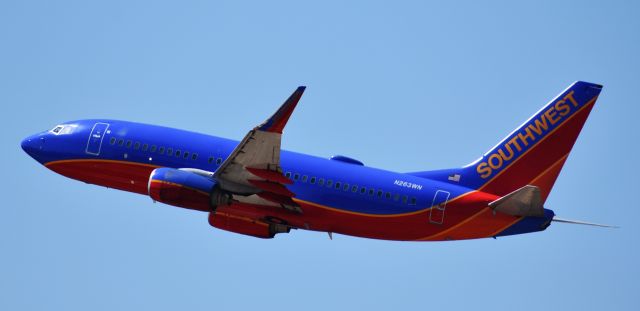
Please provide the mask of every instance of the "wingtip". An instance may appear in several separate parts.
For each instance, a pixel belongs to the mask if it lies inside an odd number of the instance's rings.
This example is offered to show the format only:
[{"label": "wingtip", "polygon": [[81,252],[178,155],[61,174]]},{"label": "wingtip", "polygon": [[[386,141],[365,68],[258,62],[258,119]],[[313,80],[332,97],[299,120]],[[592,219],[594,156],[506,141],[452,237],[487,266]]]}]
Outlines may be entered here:
[{"label": "wingtip", "polygon": [[261,124],[258,128],[263,131],[279,133],[281,134],[289,118],[303,94],[306,86],[299,86],[290,96],[271,117]]}]

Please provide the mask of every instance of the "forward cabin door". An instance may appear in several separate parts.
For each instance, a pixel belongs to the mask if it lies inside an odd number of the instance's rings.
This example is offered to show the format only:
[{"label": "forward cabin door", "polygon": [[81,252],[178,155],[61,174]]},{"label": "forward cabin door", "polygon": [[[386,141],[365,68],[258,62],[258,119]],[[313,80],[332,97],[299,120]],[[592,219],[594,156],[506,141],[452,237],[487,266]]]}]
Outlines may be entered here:
[{"label": "forward cabin door", "polygon": [[87,145],[86,150],[85,150],[87,154],[96,155],[96,156],[100,154],[101,147],[103,139],[107,131],[109,124],[105,123],[95,123],[90,134]]},{"label": "forward cabin door", "polygon": [[429,219],[430,223],[438,224],[442,224],[444,220],[446,206],[450,196],[450,192],[442,190],[437,190],[434,196],[431,207],[429,215]]}]

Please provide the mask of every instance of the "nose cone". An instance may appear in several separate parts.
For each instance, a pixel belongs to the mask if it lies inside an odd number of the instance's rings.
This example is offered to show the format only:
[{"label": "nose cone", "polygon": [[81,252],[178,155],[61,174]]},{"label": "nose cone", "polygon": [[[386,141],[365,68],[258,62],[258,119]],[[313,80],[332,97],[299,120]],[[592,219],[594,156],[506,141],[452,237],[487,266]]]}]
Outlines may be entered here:
[{"label": "nose cone", "polygon": [[38,159],[38,155],[42,152],[44,141],[44,137],[39,137],[35,135],[26,138],[21,142],[21,146],[24,151],[34,159],[39,161]]}]

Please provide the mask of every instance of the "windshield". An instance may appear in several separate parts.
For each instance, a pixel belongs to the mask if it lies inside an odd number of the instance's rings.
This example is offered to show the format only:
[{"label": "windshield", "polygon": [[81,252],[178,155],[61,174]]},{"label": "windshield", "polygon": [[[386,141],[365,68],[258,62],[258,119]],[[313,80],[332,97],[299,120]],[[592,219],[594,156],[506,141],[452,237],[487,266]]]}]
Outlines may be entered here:
[{"label": "windshield", "polygon": [[70,134],[74,131],[77,126],[78,125],[58,125],[54,127],[50,132],[56,135],[59,135]]}]

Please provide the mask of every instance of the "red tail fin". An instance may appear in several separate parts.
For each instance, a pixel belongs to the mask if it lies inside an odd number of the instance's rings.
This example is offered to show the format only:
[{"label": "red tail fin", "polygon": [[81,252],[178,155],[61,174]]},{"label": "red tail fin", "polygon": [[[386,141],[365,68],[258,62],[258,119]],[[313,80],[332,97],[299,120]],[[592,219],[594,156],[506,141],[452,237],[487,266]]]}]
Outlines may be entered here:
[{"label": "red tail fin", "polygon": [[505,195],[525,185],[534,185],[540,188],[543,203],[547,197],[583,126],[603,86],[584,82],[576,82],[545,106],[522,125],[504,139],[480,159],[465,168],[466,175],[470,175],[467,181],[474,182],[477,189],[501,196]]}]

